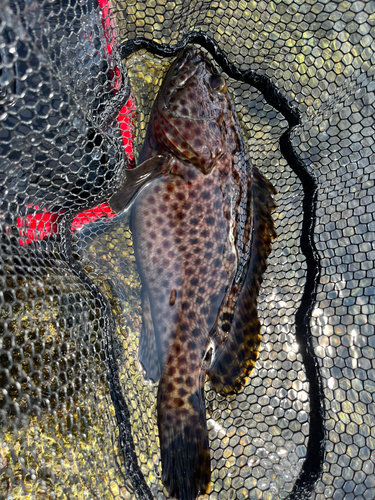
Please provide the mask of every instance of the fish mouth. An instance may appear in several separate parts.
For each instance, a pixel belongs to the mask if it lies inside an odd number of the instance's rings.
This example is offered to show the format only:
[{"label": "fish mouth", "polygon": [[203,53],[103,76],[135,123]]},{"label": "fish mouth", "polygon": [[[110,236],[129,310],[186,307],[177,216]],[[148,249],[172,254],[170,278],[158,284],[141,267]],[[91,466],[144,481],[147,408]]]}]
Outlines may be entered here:
[{"label": "fish mouth", "polygon": [[[185,65],[193,60],[197,55],[201,56],[201,53],[197,51],[197,49],[193,47],[188,47],[180,53],[176,60],[174,70],[176,71],[180,71]],[[201,61],[201,57],[200,58]]]},{"label": "fish mouth", "polygon": [[189,47],[182,51],[179,55],[175,61],[172,68],[171,67],[171,74],[175,75],[170,79],[170,85],[176,89],[183,88],[190,79],[196,74],[201,63],[205,61],[204,55],[193,47]]}]

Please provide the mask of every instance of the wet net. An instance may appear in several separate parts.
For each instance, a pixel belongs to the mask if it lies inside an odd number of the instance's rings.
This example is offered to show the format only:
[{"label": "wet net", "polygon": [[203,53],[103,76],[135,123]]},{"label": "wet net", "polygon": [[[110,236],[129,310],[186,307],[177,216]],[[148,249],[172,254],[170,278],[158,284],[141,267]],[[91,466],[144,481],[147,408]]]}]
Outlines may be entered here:
[{"label": "wet net", "polygon": [[114,216],[106,202],[122,183],[124,169],[136,163],[155,96],[172,59],[188,44],[201,48],[226,77],[252,161],[278,190],[274,215],[278,237],[274,242],[258,303],[263,336],[258,360],[246,387],[236,396],[221,397],[206,384],[206,409],[210,443],[212,478],[207,499],[322,499],[371,500],[375,498],[374,334],[375,316],[375,164],[374,121],[375,83],[375,2],[323,1],[175,1],[152,0],[123,2],[3,0],[0,12],[0,343],[0,499],[164,499],[155,405],[157,385],[145,382],[138,365],[138,341],[141,324],[141,284],[137,270],[127,212]]}]

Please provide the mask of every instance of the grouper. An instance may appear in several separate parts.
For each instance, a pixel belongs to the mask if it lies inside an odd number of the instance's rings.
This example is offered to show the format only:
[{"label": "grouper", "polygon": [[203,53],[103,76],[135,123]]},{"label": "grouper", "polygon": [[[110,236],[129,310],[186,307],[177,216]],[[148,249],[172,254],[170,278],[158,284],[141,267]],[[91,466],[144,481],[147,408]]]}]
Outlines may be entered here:
[{"label": "grouper", "polygon": [[216,71],[206,56],[190,46],[182,52],[172,64],[164,80],[153,107],[144,144],[140,153],[139,165],[126,173],[124,184],[108,203],[117,213],[130,205],[131,225],[136,261],[142,285],[142,310],[143,322],[139,342],[139,360],[147,377],[158,383],[157,416],[160,441],[163,483],[169,496],[182,500],[193,500],[208,491],[211,472],[204,389],[207,375],[212,388],[224,396],[241,390],[255,364],[260,346],[260,324],[257,312],[257,299],[272,241],[276,236],[271,212],[276,207],[271,195],[277,194],[270,182],[251,164],[225,78]]}]

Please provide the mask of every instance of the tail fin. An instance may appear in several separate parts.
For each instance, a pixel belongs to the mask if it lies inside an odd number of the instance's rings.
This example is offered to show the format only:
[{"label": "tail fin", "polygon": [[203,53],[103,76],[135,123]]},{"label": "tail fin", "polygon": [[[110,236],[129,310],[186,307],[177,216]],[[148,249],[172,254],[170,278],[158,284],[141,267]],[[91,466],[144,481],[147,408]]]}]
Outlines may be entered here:
[{"label": "tail fin", "polygon": [[162,481],[170,496],[180,500],[195,500],[198,496],[207,493],[210,481],[210,455],[206,422],[206,413],[203,387],[186,399],[174,397],[172,392],[167,390],[167,384],[160,381],[158,395],[158,424],[161,450],[162,472]]},{"label": "tail fin", "polygon": [[251,208],[250,213],[252,218],[251,225],[251,244],[250,255],[244,283],[237,302],[228,338],[225,344],[217,349],[215,362],[209,371],[209,376],[213,387],[216,391],[226,395],[237,392],[242,388],[255,365],[259,350],[260,340],[260,324],[257,312],[257,300],[264,272],[267,267],[266,260],[271,250],[271,243],[277,235],[274,228],[274,223],[270,213],[277,207],[271,197],[276,191],[270,183],[254,168],[254,175],[251,187],[250,200]]}]

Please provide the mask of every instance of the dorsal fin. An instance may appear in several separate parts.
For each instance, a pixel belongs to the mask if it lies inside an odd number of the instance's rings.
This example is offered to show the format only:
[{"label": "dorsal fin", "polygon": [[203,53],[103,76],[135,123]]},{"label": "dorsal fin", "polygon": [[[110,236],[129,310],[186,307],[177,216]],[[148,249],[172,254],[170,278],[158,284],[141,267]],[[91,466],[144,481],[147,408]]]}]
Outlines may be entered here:
[{"label": "dorsal fin", "polygon": [[241,390],[253,368],[258,355],[260,342],[260,324],[257,312],[257,300],[264,273],[267,267],[266,260],[271,251],[271,243],[277,235],[275,230],[271,212],[275,209],[276,205],[271,196],[277,192],[274,188],[260,173],[257,169],[253,168],[253,177],[249,192],[251,209],[248,214],[251,231],[250,257],[242,288],[238,298],[233,317],[229,318],[231,326],[227,340],[217,349],[215,359],[209,371],[209,375],[213,388],[218,392],[227,395]]}]

